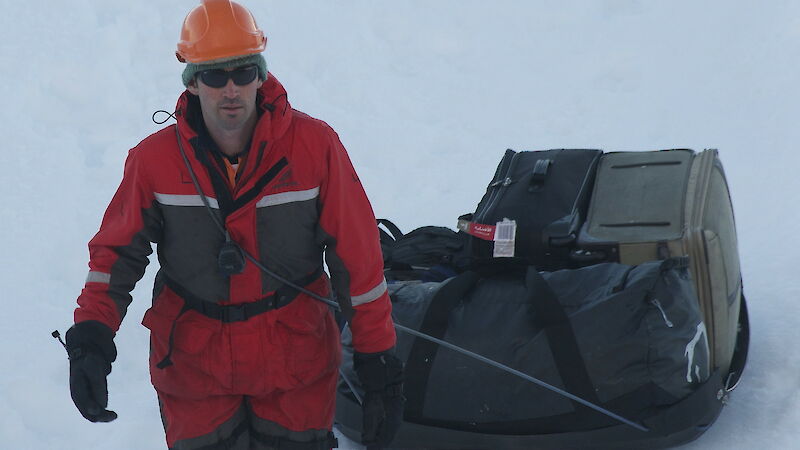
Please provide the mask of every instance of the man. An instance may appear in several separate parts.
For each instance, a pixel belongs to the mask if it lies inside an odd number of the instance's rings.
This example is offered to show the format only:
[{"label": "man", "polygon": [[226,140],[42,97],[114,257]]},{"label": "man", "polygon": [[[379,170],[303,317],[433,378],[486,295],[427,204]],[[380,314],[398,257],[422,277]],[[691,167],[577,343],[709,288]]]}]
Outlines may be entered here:
[{"label": "man", "polygon": [[[90,271],[75,312],[75,324],[67,333],[72,398],[82,415],[92,422],[109,422],[117,416],[107,408],[106,378],[117,353],[113,338],[131,301],[130,292],[142,275],[155,242],[161,267],[156,275],[153,302],[142,323],[151,330],[151,379],[158,396],[169,449],[323,449],[337,446],[331,432],[340,352],[338,327],[328,306],[312,296],[329,297],[332,289],[352,329],[358,376],[364,388],[364,444],[387,445],[399,424],[403,406],[401,362],[393,355],[395,337],[374,216],[362,186],[336,133],[325,123],[291,108],[284,88],[268,70],[262,55],[267,41],[247,8],[228,0],[205,0],[185,18],[176,56],[187,64],[182,77],[187,89],[178,100],[175,115],[178,123],[153,134],[130,151],[121,184],[106,212],[100,230],[90,242]],[[330,283],[322,268],[323,252],[331,275]]]}]

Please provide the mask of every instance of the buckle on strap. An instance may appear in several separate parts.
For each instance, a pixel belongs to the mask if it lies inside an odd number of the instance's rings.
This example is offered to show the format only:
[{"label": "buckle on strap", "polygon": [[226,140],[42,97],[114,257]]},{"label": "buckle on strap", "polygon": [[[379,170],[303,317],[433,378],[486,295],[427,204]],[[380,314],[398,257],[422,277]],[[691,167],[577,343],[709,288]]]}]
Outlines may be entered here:
[{"label": "buckle on strap", "polygon": [[[184,309],[196,311],[210,318],[220,320],[226,323],[245,321],[257,315],[286,306],[296,298],[300,292],[284,285],[273,294],[253,302],[231,305],[222,305],[210,302],[197,297],[167,276],[163,275],[166,286],[184,300]],[[321,266],[312,273],[294,282],[295,284],[305,287],[318,279],[324,272]]]},{"label": "buckle on strap", "polygon": [[245,306],[247,304],[238,304],[236,305],[225,305],[221,306],[221,315],[220,319],[226,323],[244,321],[248,320],[248,315]]},{"label": "buckle on strap", "polygon": [[292,302],[297,295],[292,296],[284,295],[280,295],[276,294],[272,296],[273,304],[272,308],[277,309],[285,306]]}]

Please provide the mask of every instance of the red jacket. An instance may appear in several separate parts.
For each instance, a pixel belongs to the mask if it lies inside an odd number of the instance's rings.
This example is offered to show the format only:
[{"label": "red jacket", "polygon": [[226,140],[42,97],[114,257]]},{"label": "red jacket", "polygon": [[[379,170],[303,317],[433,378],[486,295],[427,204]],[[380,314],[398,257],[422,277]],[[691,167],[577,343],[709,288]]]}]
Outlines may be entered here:
[{"label": "red jacket", "polygon": [[[217,256],[223,240],[196,191],[179,150],[175,128],[204,193],[218,217],[222,217],[232,239],[271,270],[290,280],[300,279],[321,267],[323,252],[331,277],[331,283],[340,301],[350,299],[355,310],[351,323],[355,350],[368,353],[386,350],[396,343],[374,215],[358,177],[336,133],[326,123],[291,108],[282,85],[271,74],[259,90],[260,116],[248,151],[238,171],[236,186],[232,188],[224,180],[224,168],[219,168],[198,131],[202,121],[198,98],[184,91],[176,107],[177,125],[168,126],[145,139],[129,152],[122,181],[105,214],[100,230],[90,242],[90,271],[75,312],[75,321],[97,320],[117,331],[131,300],[130,292],[144,273],[152,243],[156,243],[160,266],[154,291],[154,308],[173,309],[179,306],[159,306],[159,294],[178,302],[176,294],[163,286],[173,282],[203,301],[231,304],[253,302],[277,290],[282,284],[264,274],[248,260],[243,273],[227,277],[218,273]],[[291,305],[291,313],[312,326],[328,311],[302,293]],[[329,293],[326,274],[309,288],[323,295]],[[284,157],[287,163],[271,180],[266,173]],[[268,317],[279,312],[287,307],[265,313]]]}]

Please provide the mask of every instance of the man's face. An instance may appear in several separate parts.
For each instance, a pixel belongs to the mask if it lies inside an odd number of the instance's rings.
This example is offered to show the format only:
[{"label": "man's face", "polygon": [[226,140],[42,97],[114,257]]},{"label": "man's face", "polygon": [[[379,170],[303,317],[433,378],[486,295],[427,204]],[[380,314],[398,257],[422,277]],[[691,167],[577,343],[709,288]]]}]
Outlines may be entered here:
[{"label": "man's face", "polygon": [[[206,82],[216,85],[227,75],[232,75],[237,71],[249,70],[246,68],[238,67],[229,69],[219,69],[216,73],[198,74],[193,82],[189,84],[188,90],[199,98],[204,119],[208,127],[228,131],[235,131],[243,128],[247,121],[256,115],[256,100],[257,90],[263,83],[257,76],[247,84],[239,85],[233,81],[237,79],[236,75],[223,80],[225,84],[220,87],[209,86]],[[253,66],[248,67],[252,69],[258,70]]]}]

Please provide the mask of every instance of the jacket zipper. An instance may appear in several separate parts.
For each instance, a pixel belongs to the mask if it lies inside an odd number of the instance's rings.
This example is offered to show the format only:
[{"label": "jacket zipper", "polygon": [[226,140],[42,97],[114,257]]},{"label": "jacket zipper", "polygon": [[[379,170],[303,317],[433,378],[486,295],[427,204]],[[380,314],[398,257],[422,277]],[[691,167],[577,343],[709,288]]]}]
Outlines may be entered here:
[{"label": "jacket zipper", "polygon": [[260,161],[261,161],[267,141],[261,141],[259,145],[257,156],[254,163],[253,169],[246,173],[244,171],[249,169],[248,165],[249,157],[244,161],[244,167],[239,167],[242,171],[242,176],[238,179],[234,188],[234,195],[238,194],[239,188],[247,183],[251,179],[253,175],[256,171]]}]

